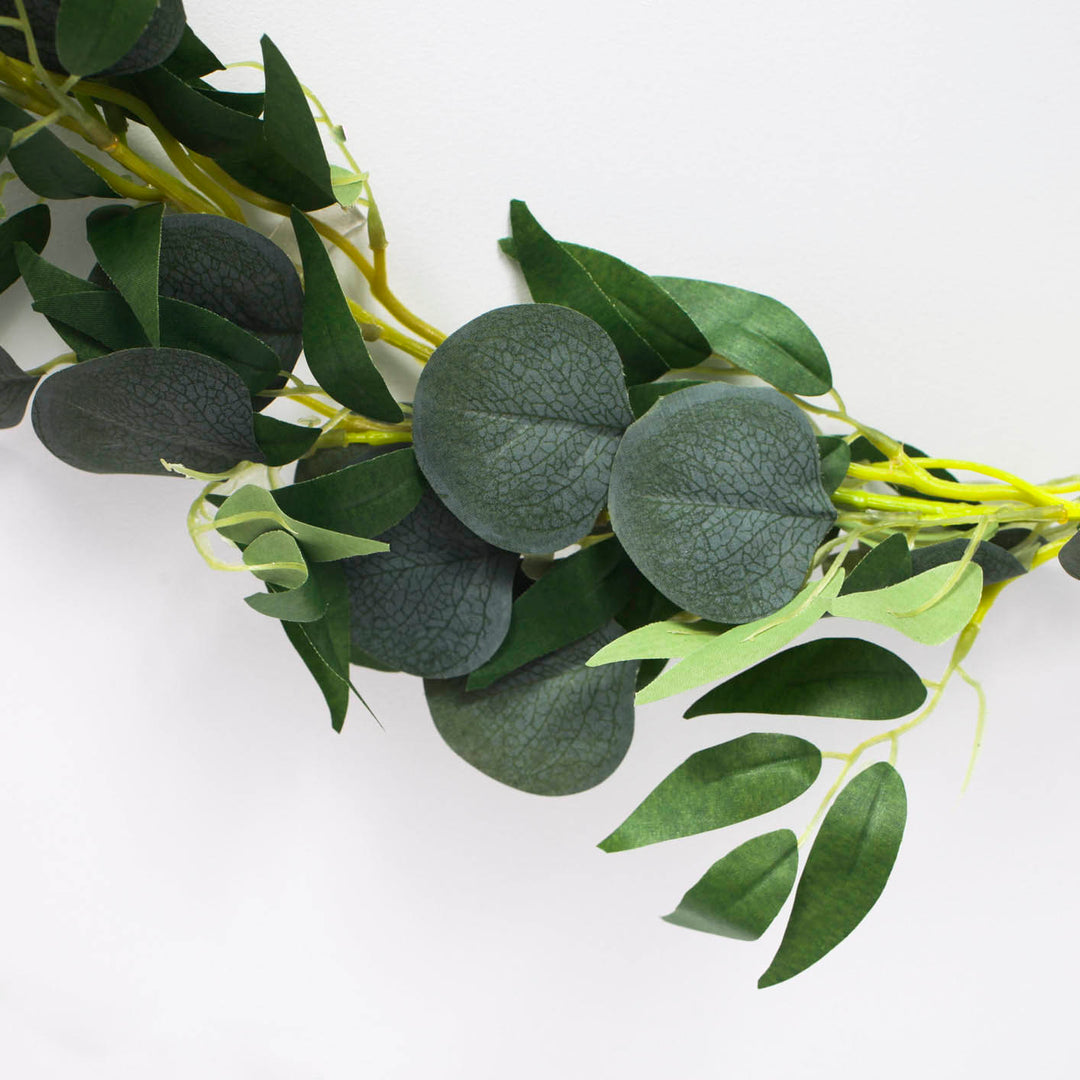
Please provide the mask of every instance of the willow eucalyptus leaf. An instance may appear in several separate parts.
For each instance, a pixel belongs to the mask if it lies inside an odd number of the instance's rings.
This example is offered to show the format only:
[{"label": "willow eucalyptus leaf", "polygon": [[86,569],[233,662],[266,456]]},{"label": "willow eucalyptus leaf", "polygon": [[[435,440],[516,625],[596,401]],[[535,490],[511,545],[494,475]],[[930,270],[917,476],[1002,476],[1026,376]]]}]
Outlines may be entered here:
[{"label": "willow eucalyptus leaf", "polygon": [[894,533],[863,556],[846,578],[841,595],[879,590],[906,580],[912,576],[912,559],[906,538],[901,533]]},{"label": "willow eucalyptus leaf", "polygon": [[295,425],[270,416],[255,414],[254,419],[254,435],[265,456],[266,464],[272,467],[280,467],[294,461],[309,450],[318,439],[320,432],[317,427]]},{"label": "willow eucalyptus leaf", "polygon": [[245,598],[246,603],[261,614],[280,620],[298,623],[314,622],[324,617],[329,607],[318,586],[318,579],[313,575],[309,574],[304,582],[297,587],[254,594]]},{"label": "willow eucalyptus leaf", "polygon": [[46,204],[39,204],[27,208],[5,220],[0,226],[0,292],[4,291],[19,278],[20,273],[16,257],[15,244],[26,243],[34,252],[41,253],[49,238],[51,227],[50,211]]},{"label": "willow eucalyptus leaf", "polygon": [[597,846],[610,853],[721,828],[771,811],[799,797],[817,778],[821,764],[821,753],[814,745],[798,737],[781,734],[751,733],[692,755],[661,782],[616,830]]},{"label": "willow eucalyptus leaf", "polygon": [[79,360],[127,349],[149,346],[149,342],[145,332],[127,304],[118,294],[95,288],[84,282],[84,291],[48,296],[34,302],[33,309],[46,316],[53,327],[65,338],[71,333],[76,335],[75,351]]},{"label": "willow eucalyptus leaf", "polygon": [[482,688],[529,662],[602,628],[628,604],[641,579],[616,541],[608,539],[555,562],[543,576],[514,601],[507,632],[496,654],[469,675],[467,687],[470,691]]},{"label": "willow eucalyptus leaf", "polygon": [[757,940],[776,917],[794,886],[798,867],[797,841],[794,833],[787,828],[764,834],[747,841],[713,864],[705,874],[684,896],[675,911],[662,918],[675,925],[741,940]]},{"label": "willow eucalyptus leaf", "polygon": [[367,654],[384,666],[429,678],[446,679],[468,674],[490,658],[502,642],[510,623],[513,581],[517,560],[513,554],[491,546],[470,531],[428,490],[408,516],[378,537],[389,545],[389,553],[376,559],[352,559],[343,564],[350,606],[352,648]]},{"label": "willow eucalyptus leaf", "polygon": [[9,428],[18,425],[22,420],[27,405],[41,376],[28,374],[21,369],[4,349],[0,347],[0,428]]},{"label": "willow eucalyptus leaf", "polygon": [[942,644],[963,630],[977,609],[982,593],[982,570],[976,563],[969,563],[947,593],[924,610],[920,610],[938,595],[953,577],[957,564],[952,563],[937,567],[894,585],[871,592],[862,592],[837,597],[829,606],[830,614],[876,623],[894,628],[917,642],[932,645]]},{"label": "willow eucalyptus leaf", "polygon": [[821,461],[822,483],[825,492],[830,495],[837,489],[844,478],[851,460],[849,446],[840,436],[817,436],[817,443]]},{"label": "willow eucalyptus leaf", "polygon": [[809,395],[824,394],[831,388],[832,380],[828,360],[817,338],[801,319],[783,304],[769,297],[730,286],[703,281],[671,277],[656,277],[655,281],[676,300],[701,330],[716,354],[785,392]]},{"label": "willow eucalyptus leaf", "polygon": [[706,693],[683,714],[687,718],[716,713],[758,713],[827,716],[874,720],[896,719],[913,711],[924,703],[928,692],[920,676],[901,658],[877,644],[855,638],[821,638],[779,652]]},{"label": "willow eucalyptus leaf", "polygon": [[882,761],[861,772],[841,792],[830,809],[813,844],[796,893],[791,915],[782,942],[772,962],[757,984],[762,989],[795,976],[819,960],[851,933],[874,905],[885,886],[897,856],[906,821],[906,798],[903,782],[894,767]]},{"label": "willow eucalyptus leaf", "polygon": [[807,577],[814,552],[837,516],[822,486],[820,461],[814,434],[800,408],[772,390],[714,383],[693,387],[661,399],[627,430],[615,456],[609,501],[612,528],[638,568],[665,595],[697,615],[723,623],[742,623],[778,610],[798,592]]},{"label": "willow eucalyptus leaf", "polygon": [[612,460],[622,432],[632,419],[618,355],[599,325],[570,309],[541,303],[495,309],[464,325],[437,348],[420,377],[414,402],[413,437],[419,466],[440,498],[472,531],[496,546],[523,553],[549,553],[570,545],[589,532],[607,499]]},{"label": "willow eucalyptus leaf", "polygon": [[[1024,566],[1011,553],[1000,546],[988,541],[982,541],[977,546],[971,560],[982,568],[984,585],[1000,583],[1020,576],[1027,572]],[[957,561],[963,557],[969,542],[962,537],[914,549],[911,554],[912,570],[916,575],[934,567]]]},{"label": "willow eucalyptus leaf", "polygon": [[543,795],[568,795],[593,787],[608,777],[624,758],[633,734],[633,695],[635,664],[614,665],[599,671],[584,667],[584,660],[619,631],[611,626],[530,663],[483,690],[465,691],[465,680],[425,681],[428,704],[438,732],[454,751],[484,774],[520,790]]},{"label": "willow eucalyptus leaf", "polygon": [[308,580],[308,568],[301,549],[292,535],[281,529],[272,529],[262,533],[246,546],[243,552],[243,561],[258,579],[293,590]]},{"label": "willow eucalyptus leaf", "polygon": [[161,459],[204,472],[223,473],[242,461],[262,461],[262,453],[253,437],[251,400],[240,378],[219,362],[199,354],[171,349],[141,348],[112,353],[54,373],[39,388],[32,405],[33,428],[49,450],[67,463],[90,472],[167,474]]}]

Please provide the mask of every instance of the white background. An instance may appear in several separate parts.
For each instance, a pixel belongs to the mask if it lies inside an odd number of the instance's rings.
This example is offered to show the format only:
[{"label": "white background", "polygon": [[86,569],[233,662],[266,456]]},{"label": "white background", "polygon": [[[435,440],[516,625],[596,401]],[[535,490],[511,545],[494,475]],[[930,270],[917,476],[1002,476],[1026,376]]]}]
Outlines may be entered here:
[{"label": "white background", "polygon": [[[1072,1076],[1076,962],[1076,649],[1080,588],[1053,565],[1006,590],[968,663],[990,693],[990,727],[972,787],[958,796],[974,726],[974,694],[959,683],[932,721],[903,741],[899,762],[911,800],[907,837],[883,899],[855,934],[809,973],[765,992],[754,989],[778,942],[783,919],[756,945],[675,929],[658,919],[713,860],[756,831],[804,823],[820,792],[745,828],[608,857],[593,847],[686,754],[751,729],[788,730],[844,750],[868,731],[857,722],[743,717],[679,719],[689,698],[645,708],[626,766],[597,790],[562,801],[523,796],[472,772],[433,733],[417,679],[358,673],[385,732],[357,708],[335,737],[314,686],[275,625],[241,603],[251,581],[205,570],[183,530],[193,486],[178,480],[82,475],[50,457],[27,425],[0,436],[4,595],[0,720],[0,1072],[19,1080],[336,1080],[676,1078]],[[372,178],[390,231],[393,282],[406,300],[444,330],[524,294],[494,242],[506,231],[508,199],[522,197],[555,235],[611,251],[651,272],[705,277],[767,292],[793,306],[819,334],[853,414],[935,453],[993,462],[1038,480],[1077,471],[1077,104],[1080,13],[1074,3],[953,0],[770,2],[499,2],[186,0],[192,25],[228,61],[255,58],[265,30],[331,109]],[[59,352],[49,330],[27,321],[21,284],[3,300],[3,342],[25,367]],[[49,255],[84,273],[92,260],[80,244],[82,205],[59,214]],[[933,678],[946,653],[880,636]]]}]

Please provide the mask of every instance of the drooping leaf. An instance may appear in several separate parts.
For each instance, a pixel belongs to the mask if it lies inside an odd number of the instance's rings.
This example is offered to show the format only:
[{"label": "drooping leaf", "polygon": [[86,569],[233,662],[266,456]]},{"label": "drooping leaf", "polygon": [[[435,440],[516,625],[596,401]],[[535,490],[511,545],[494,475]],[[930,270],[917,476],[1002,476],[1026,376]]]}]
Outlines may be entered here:
[{"label": "drooping leaf", "polygon": [[757,984],[761,989],[798,975],[835,947],[859,924],[880,896],[893,867],[906,822],[906,797],[901,777],[891,765],[881,761],[859,774],[840,793],[826,817],[812,847],[796,892],[792,913],[782,941],[772,962]]},{"label": "drooping leaf", "polygon": [[418,460],[426,478],[449,509],[473,531],[494,545],[521,552],[543,553],[559,550],[588,533],[607,498],[611,465],[622,431],[632,419],[618,357],[609,339],[595,323],[568,308],[531,304],[499,308],[478,317],[451,335],[435,350],[420,378],[414,401],[413,436]]},{"label": "drooping leaf", "polygon": [[1061,549],[1058,554],[1058,561],[1065,571],[1074,578],[1080,579],[1080,534],[1074,534]]},{"label": "drooping leaf", "polygon": [[20,274],[14,246],[19,242],[26,243],[34,252],[41,253],[50,235],[50,213],[47,205],[39,204],[27,208],[0,223],[0,292],[4,291],[19,278]]},{"label": "drooping leaf", "polygon": [[261,580],[293,590],[308,580],[308,568],[302,552],[294,537],[282,529],[269,529],[256,537],[244,549],[242,559],[255,576]]},{"label": "drooping leaf", "polygon": [[[820,582],[811,582],[782,609],[751,623],[736,626],[718,634],[706,634],[696,640],[687,635],[669,632],[670,638],[684,640],[683,660],[638,692],[636,704],[646,704],[712,682],[722,680],[765,658],[795,639],[821,617],[839,593],[843,578],[841,570],[824,585]],[[656,637],[672,624],[664,623],[627,634],[621,643],[616,643],[606,655],[598,654],[589,663],[603,663],[626,658],[625,654],[640,651],[634,635],[642,635],[642,643],[649,647],[654,643],[645,636]],[[655,647],[650,655],[664,655]]]},{"label": "drooping leaf", "polygon": [[57,53],[61,63],[67,72],[84,76],[100,72],[114,65],[133,48],[147,27],[159,0],[113,0],[105,5],[99,0],[62,0],[57,21],[56,41]]},{"label": "drooping leaf", "polygon": [[411,446],[375,456],[322,476],[277,489],[273,493],[275,500],[284,511],[303,521],[328,529],[356,536],[378,536],[399,522],[416,507],[425,488]]},{"label": "drooping leaf", "polygon": [[566,795],[589,789],[607,778],[624,758],[633,734],[633,706],[634,664],[617,665],[598,671],[584,667],[584,660],[618,632],[613,625],[528,664],[486,689],[466,692],[464,680],[424,681],[430,713],[441,736],[458,755],[489,776],[519,790],[545,795]]},{"label": "drooping leaf", "polygon": [[[116,193],[94,172],[86,165],[49,129],[42,129],[26,140],[8,151],[8,159],[14,172],[31,191],[40,196],[51,199],[69,199],[85,197],[116,198]],[[4,99],[0,99],[0,125],[16,131],[30,124],[34,118]]]},{"label": "drooping leaf", "polygon": [[828,360],[818,340],[802,320],[783,304],[767,296],[716,283],[672,277],[656,277],[655,281],[676,300],[701,330],[716,354],[785,392],[809,395],[824,394],[831,388],[832,380]]},{"label": "drooping leaf", "polygon": [[372,361],[359,326],[351,312],[331,261],[317,232],[304,215],[293,209],[292,222],[304,268],[303,338],[305,358],[317,382],[334,400],[358,413],[386,423],[396,423],[403,418],[402,412]]},{"label": "drooping leaf", "polygon": [[906,715],[924,703],[928,691],[919,675],[901,658],[877,644],[855,638],[824,638],[807,642],[778,653],[734,677],[704,695],[683,714],[687,718],[716,713],[764,713],[843,717],[873,720],[893,719]]},{"label": "drooping leaf", "polygon": [[610,853],[721,828],[772,811],[800,796],[816,780],[821,764],[821,753],[813,744],[792,735],[752,733],[693,754],[661,782],[615,831],[597,845]]},{"label": "drooping leaf", "polygon": [[[999,583],[1026,574],[1024,566],[1011,553],[994,543],[983,541],[978,544],[971,560],[982,568],[984,585]],[[963,557],[969,542],[962,537],[916,548],[911,552],[913,574],[919,574],[934,567],[957,561]]]},{"label": "drooping leaf", "polygon": [[814,435],[801,409],[772,390],[715,383],[690,388],[662,399],[628,429],[616,453],[608,502],[613,530],[639,569],[664,594],[693,613],[723,623],[747,622],[781,608],[803,587],[813,554],[837,515],[822,486],[819,456]]},{"label": "drooping leaf", "polygon": [[684,896],[675,911],[663,918],[672,924],[741,940],[755,940],[761,936],[779,912],[795,883],[798,865],[796,836],[789,829],[784,829],[764,834],[747,841],[713,864],[705,874]]},{"label": "drooping leaf", "polygon": [[976,563],[970,563],[947,594],[924,611],[913,614],[935,597],[953,575],[956,564],[945,564],[886,588],[871,592],[860,592],[836,598],[829,606],[829,611],[834,615],[872,622],[891,627],[920,643],[935,645],[945,642],[961,631],[973,616],[981,598],[982,584],[982,570]]},{"label": "drooping leaf", "polygon": [[513,578],[517,560],[513,554],[491,546],[464,527],[428,489],[416,507],[401,521],[378,537],[390,545],[390,553],[374,559],[350,559],[343,565],[349,596],[352,646],[388,667],[429,678],[446,679],[464,675],[485,662],[498,649],[510,622]]},{"label": "drooping leaf", "polygon": [[906,580],[912,576],[912,559],[906,538],[901,533],[894,533],[863,556],[846,578],[841,595],[879,590]]},{"label": "drooping leaf", "polygon": [[633,385],[628,388],[630,402],[635,418],[641,417],[660,398],[687,388],[701,384],[701,380],[683,379],[676,380],[663,380]]},{"label": "drooping leaf", "polygon": [[245,550],[250,550],[257,538],[270,531],[284,531],[299,543],[306,558],[314,562],[337,561],[345,558],[375,554],[389,550],[388,545],[382,541],[372,540],[318,527],[292,517],[283,511],[275,500],[274,494],[264,488],[249,484],[238,489],[221,504],[215,517],[216,530],[230,540],[246,546]]},{"label": "drooping leaf", "polygon": [[217,473],[229,470],[241,461],[260,461],[263,457],[253,437],[251,400],[241,380],[225,366],[205,356],[180,350],[145,348],[112,353],[54,373],[37,389],[31,414],[36,433],[49,450],[69,464],[88,471],[166,474],[161,459],[204,472]]},{"label": "drooping leaf", "polygon": [[102,207],[92,212],[86,220],[87,237],[102,269],[108,276],[142,327],[150,344],[161,345],[159,315],[158,284],[163,208],[162,204],[152,204],[133,210],[128,207]]},{"label": "drooping leaf", "polygon": [[28,402],[41,376],[26,374],[4,349],[0,347],[0,428],[11,428],[21,423]]},{"label": "drooping leaf", "polygon": [[257,593],[245,598],[245,602],[255,610],[269,617],[291,622],[313,622],[319,620],[326,614],[328,605],[319,590],[317,577],[309,574],[304,582],[298,587],[263,593]]},{"label": "drooping leaf", "polygon": [[850,462],[850,451],[846,442],[840,436],[817,436],[818,449],[821,461],[822,483],[825,492],[830,495],[837,489],[845,476]]},{"label": "drooping leaf", "polygon": [[254,435],[265,456],[266,463],[272,467],[279,467],[294,461],[309,450],[317,440],[320,433],[318,428],[292,424],[270,416],[255,414],[254,419]]},{"label": "drooping leaf", "polygon": [[545,231],[534,218],[524,202],[513,200],[510,205],[510,218],[515,252],[533,299],[538,303],[563,305],[584,314],[602,327],[616,346],[629,383],[647,382],[663,373],[668,367],[656,351],[625,318],[581,263],[562,245]]},{"label": "drooping leaf", "polygon": [[615,539],[608,539],[558,561],[514,602],[507,633],[496,653],[484,664],[468,675],[467,690],[480,689],[529,662],[602,628],[629,602],[640,578]]}]

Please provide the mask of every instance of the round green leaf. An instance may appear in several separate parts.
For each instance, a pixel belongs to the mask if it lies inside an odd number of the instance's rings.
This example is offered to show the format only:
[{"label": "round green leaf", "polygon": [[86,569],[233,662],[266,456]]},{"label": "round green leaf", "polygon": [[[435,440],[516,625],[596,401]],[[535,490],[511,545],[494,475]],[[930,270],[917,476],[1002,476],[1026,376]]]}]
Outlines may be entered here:
[{"label": "round green leaf", "polygon": [[707,714],[737,712],[829,716],[876,720],[894,719],[910,713],[924,703],[928,691],[920,677],[907,663],[890,651],[874,643],[855,638],[821,638],[782,651],[721,684],[691,705],[684,715],[689,718]]},{"label": "round green leaf", "polygon": [[482,690],[466,692],[464,680],[424,682],[431,715],[441,736],[456,753],[482,772],[514,788],[540,795],[569,795],[592,787],[607,778],[624,758],[633,734],[633,699],[636,664],[630,663],[596,669],[583,666],[586,658],[619,633],[614,624],[556,652],[548,654]]},{"label": "round green leaf", "polygon": [[196,353],[147,347],[111,353],[54,373],[41,384],[32,404],[33,428],[49,450],[67,463],[90,472],[166,474],[161,459],[207,473],[225,472],[242,460],[262,461],[262,453],[253,436],[251,399],[241,379],[221,363]]},{"label": "round green leaf", "polygon": [[628,429],[615,457],[609,500],[612,528],[639,569],[664,594],[693,613],[721,623],[743,623],[771,613],[786,604],[803,586],[813,554],[837,516],[822,486],[818,449],[813,432],[799,408],[772,390],[713,383],[689,388],[663,398]]},{"label": "round green leaf", "polygon": [[517,561],[513,554],[496,548],[469,531],[428,490],[407,517],[377,538],[390,544],[390,552],[375,558],[348,559],[343,563],[350,601],[352,646],[388,667],[431,678],[447,679],[466,674],[487,661],[500,646],[510,623],[513,579]]},{"label": "round green leaf", "polygon": [[414,404],[413,435],[419,465],[435,491],[456,517],[488,542],[513,551],[543,553],[566,547],[588,532],[606,501],[612,461],[622,432],[632,419],[619,356],[609,338],[596,323],[569,309],[551,305],[518,305],[487,312],[454,333],[433,354],[419,380]]}]

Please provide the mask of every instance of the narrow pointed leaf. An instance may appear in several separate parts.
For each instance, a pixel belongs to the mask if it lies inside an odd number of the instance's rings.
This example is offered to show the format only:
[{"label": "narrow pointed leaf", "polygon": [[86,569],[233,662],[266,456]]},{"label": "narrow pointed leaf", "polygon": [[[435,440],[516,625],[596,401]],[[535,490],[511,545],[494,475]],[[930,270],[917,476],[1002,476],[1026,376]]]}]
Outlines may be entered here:
[{"label": "narrow pointed leaf", "polygon": [[260,534],[244,549],[243,560],[255,576],[261,580],[290,589],[303,585],[308,578],[308,568],[298,544],[290,534],[280,529],[273,529]]},{"label": "narrow pointed leaf", "polygon": [[963,630],[974,614],[981,598],[982,588],[982,570],[976,563],[970,563],[948,593],[926,610],[916,614],[911,614],[935,597],[951,578],[955,570],[955,564],[947,564],[930,570],[892,586],[872,592],[862,592],[836,598],[829,606],[829,611],[834,615],[872,622],[891,627],[920,643],[935,645],[945,642]]},{"label": "narrow pointed leaf", "polygon": [[272,467],[279,467],[296,460],[310,449],[318,439],[320,432],[317,427],[295,425],[276,418],[256,413],[254,417],[254,435],[265,456],[266,463]]},{"label": "narrow pointed leaf", "polygon": [[[88,283],[84,283],[84,291],[65,293],[34,301],[33,309],[46,316],[58,332],[72,331],[101,350],[95,355],[150,345],[146,333],[126,303],[118,294],[92,288]],[[81,351],[76,349],[77,354],[83,359]]]},{"label": "narrow pointed leaf", "polygon": [[[984,585],[994,584],[1013,579],[1026,573],[1024,566],[1011,554],[999,545],[984,540],[976,547],[972,561],[982,569]],[[931,568],[962,559],[969,542],[962,538],[951,540],[913,549],[911,556],[913,573],[917,575]]]},{"label": "narrow pointed leaf", "polygon": [[146,28],[157,5],[157,0],[113,0],[105,5],[99,0],[62,0],[57,23],[57,53],[65,69],[72,74],[89,75],[111,67],[132,49]]},{"label": "narrow pointed leaf", "polygon": [[776,917],[794,886],[798,867],[797,844],[795,834],[786,828],[750,839],[712,865],[702,878],[685,894],[675,911],[662,918],[675,925],[742,940],[757,940]]},{"label": "narrow pointed leaf", "polygon": [[854,638],[822,638],[796,646],[774,655],[723,683],[695,702],[683,715],[688,718],[715,713],[763,713],[844,717],[873,720],[893,719],[906,715],[922,705],[928,693],[920,676],[902,659],[880,645]]},{"label": "narrow pointed leaf", "polygon": [[450,510],[474,532],[496,546],[528,554],[556,551],[587,535],[607,499],[612,460],[623,431],[632,418],[618,357],[610,340],[594,322],[569,309],[546,304],[526,304],[490,310],[452,334],[435,350],[420,378],[414,401],[413,436],[419,464],[431,486]]},{"label": "narrow pointed leaf", "polygon": [[891,765],[882,761],[861,773],[842,790],[828,813],[809,853],[783,940],[769,968],[759,979],[759,989],[771,986],[797,975],[834,948],[859,924],[878,899],[890,875],[901,842],[906,819],[906,797],[901,777]]},{"label": "narrow pointed leaf", "polygon": [[598,845],[605,852],[616,852],[725,827],[774,810],[800,796],[816,780],[821,764],[820,751],[811,743],[792,735],[752,733],[694,754],[666,777],[619,827]]},{"label": "narrow pointed leaf", "polygon": [[879,590],[906,580],[912,576],[912,559],[906,538],[902,534],[894,533],[867,553],[855,566],[846,578],[841,595]]},{"label": "narrow pointed leaf", "polygon": [[28,208],[5,220],[0,226],[0,292],[4,291],[19,278],[20,273],[16,257],[15,244],[24,242],[35,252],[41,253],[49,238],[51,225],[49,207],[43,203]]},{"label": "narrow pointed leaf", "polygon": [[505,638],[492,658],[468,676],[467,690],[484,688],[519,667],[604,627],[630,600],[634,589],[641,579],[615,540],[609,539],[554,563],[544,576],[515,600]]},{"label": "narrow pointed leaf", "polygon": [[541,795],[566,795],[589,789],[607,778],[624,758],[633,734],[633,706],[634,664],[615,666],[599,671],[586,668],[582,662],[617,631],[610,626],[582,640],[530,663],[486,689],[467,692],[463,680],[424,681],[430,713],[441,736],[456,753],[487,775],[517,789]]},{"label": "narrow pointed leaf", "polygon": [[846,474],[851,458],[847,443],[840,436],[817,436],[817,442],[821,460],[822,484],[827,494],[831,495],[839,486]]},{"label": "narrow pointed leaf", "polygon": [[224,70],[225,65],[219,59],[198,37],[189,26],[185,26],[178,44],[163,65],[172,73],[183,79],[197,79],[214,72]]},{"label": "narrow pointed leaf", "polygon": [[223,473],[242,461],[260,461],[263,455],[253,439],[251,399],[241,380],[225,366],[210,358],[180,350],[144,348],[112,353],[54,373],[40,387],[33,401],[32,416],[35,431],[50,451],[69,464],[88,471],[167,474],[161,459],[204,472]]},{"label": "narrow pointed leaf", "polygon": [[317,382],[335,400],[356,412],[387,423],[396,423],[403,418],[402,412],[371,359],[360,328],[351,312],[330,259],[317,232],[304,215],[293,209],[292,222],[304,268],[303,340],[305,357]]},{"label": "narrow pointed leaf", "polygon": [[21,422],[27,405],[41,376],[26,374],[4,349],[0,347],[0,428],[12,428]]},{"label": "narrow pointed leaf", "polygon": [[667,366],[657,352],[629,323],[585,268],[571,253],[540,226],[523,201],[513,200],[510,207],[510,216],[515,252],[533,299],[539,303],[562,305],[576,310],[599,324],[614,342],[625,368],[627,383],[647,382],[667,370]]},{"label": "narrow pointed leaf", "polygon": [[810,395],[825,394],[833,385],[828,360],[818,340],[802,320],[783,304],[767,296],[716,283],[672,277],[657,277],[656,282],[671,295],[695,322],[718,355],[785,392]]},{"label": "narrow pointed leaf", "polygon": [[87,218],[87,237],[100,265],[131,309],[152,345],[161,345],[158,296],[158,285],[163,206],[157,203],[132,210],[127,207],[101,207]]}]

